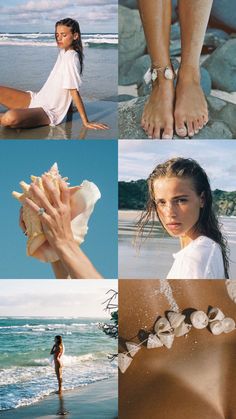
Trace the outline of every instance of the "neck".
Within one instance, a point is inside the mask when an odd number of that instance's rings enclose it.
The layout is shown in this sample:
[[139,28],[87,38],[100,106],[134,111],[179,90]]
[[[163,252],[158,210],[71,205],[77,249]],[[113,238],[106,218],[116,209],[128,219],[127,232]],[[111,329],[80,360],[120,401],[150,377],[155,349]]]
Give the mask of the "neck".
[[185,235],[180,237],[180,239],[181,249],[185,247],[189,244],[190,244],[190,242],[194,240],[200,236],[200,233],[196,232],[190,232]]

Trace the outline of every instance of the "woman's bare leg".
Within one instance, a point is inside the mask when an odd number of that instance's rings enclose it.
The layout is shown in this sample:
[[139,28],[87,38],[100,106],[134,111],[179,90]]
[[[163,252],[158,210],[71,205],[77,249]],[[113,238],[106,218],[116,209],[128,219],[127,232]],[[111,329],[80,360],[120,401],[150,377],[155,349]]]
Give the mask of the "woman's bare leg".
[[62,390],[62,367],[58,365],[55,365],[55,370],[57,378],[58,384],[58,393],[61,394]]
[[192,136],[200,130],[208,121],[208,114],[207,103],[200,85],[200,74],[199,61],[207,25],[209,18],[213,0],[196,0],[192,1],[186,0],[179,0],[179,15],[181,30],[181,42],[182,46],[181,65],[179,70],[176,91],[176,100],[174,116],[175,118],[175,128],[178,135],[182,137],[188,136]]
[[2,117],[0,121],[1,125],[6,127],[17,128],[29,128],[47,125],[49,125],[50,121],[47,115],[42,108],[33,108],[27,109],[12,109],[6,112]]
[[9,109],[15,109],[28,108],[29,105],[31,100],[31,97],[29,92],[27,92],[11,88],[2,86],[0,86],[0,104],[4,106]]
[[[171,66],[169,52],[171,17],[171,0],[139,0],[139,10],[143,25],[149,53],[152,61],[152,66],[161,67]],[[150,138],[156,138],[171,139],[173,136],[173,127],[174,123],[173,116],[174,91],[173,80],[166,80],[160,71],[158,81],[154,82],[151,95],[145,106],[141,122],[142,127]]]
[[9,109],[6,113],[0,115],[0,125],[7,127],[18,128],[27,128],[41,126],[50,124],[50,120],[42,108],[28,108],[30,104],[31,98],[30,93],[23,91],[7,87],[0,86],[0,104],[4,106]]

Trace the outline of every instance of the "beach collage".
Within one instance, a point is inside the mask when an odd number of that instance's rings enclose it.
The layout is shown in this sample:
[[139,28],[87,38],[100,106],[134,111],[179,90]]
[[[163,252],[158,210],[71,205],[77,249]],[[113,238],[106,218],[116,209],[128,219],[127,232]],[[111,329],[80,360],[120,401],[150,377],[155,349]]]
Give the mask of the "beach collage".
[[236,209],[236,6],[231,0],[11,0],[0,0],[0,172],[2,181],[0,213],[1,247],[0,272],[0,419],[52,419],[62,416],[72,419],[236,419]]

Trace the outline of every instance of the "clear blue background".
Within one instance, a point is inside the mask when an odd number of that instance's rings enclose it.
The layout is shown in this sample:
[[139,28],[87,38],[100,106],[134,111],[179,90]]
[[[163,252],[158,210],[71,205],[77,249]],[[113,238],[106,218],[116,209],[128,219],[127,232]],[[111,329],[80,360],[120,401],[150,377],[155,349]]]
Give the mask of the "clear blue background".
[[51,167],[53,163],[57,162],[62,176],[68,176],[71,186],[78,185],[85,179],[92,181],[99,187],[102,197],[97,203],[89,221],[89,229],[84,243],[80,246],[100,273],[106,278],[117,278],[117,199],[118,195],[117,188],[117,141],[90,141],[82,142],[50,141],[46,142],[34,140],[28,141],[0,141],[0,179],[1,184],[0,193],[0,278],[24,279],[33,278],[54,278],[50,264],[41,262],[31,257],[26,257],[26,238],[18,225],[20,203],[10,194],[13,190],[21,192],[19,182],[23,180],[29,183],[31,174],[40,175]]

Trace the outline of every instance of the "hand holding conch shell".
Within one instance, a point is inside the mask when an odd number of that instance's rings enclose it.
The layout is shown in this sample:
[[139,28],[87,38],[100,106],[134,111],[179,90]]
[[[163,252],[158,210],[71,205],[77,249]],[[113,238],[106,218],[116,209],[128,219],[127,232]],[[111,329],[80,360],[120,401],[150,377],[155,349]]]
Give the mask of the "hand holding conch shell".
[[39,178],[32,177],[33,182],[29,186],[25,182],[21,182],[23,195],[13,191],[13,195],[23,204],[23,209],[21,210],[20,225],[26,233],[28,237],[27,250],[27,254],[47,262],[55,262],[60,260],[73,278],[89,277],[96,278],[100,276],[91,263],[79,248],[78,245],[84,241],[84,237],[88,230],[87,223],[92,212],[96,201],[100,198],[100,193],[97,187],[91,182],[85,181],[79,186],[69,187],[65,180],[59,174],[58,169],[55,163],[50,170]]

